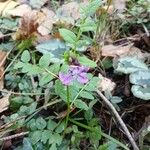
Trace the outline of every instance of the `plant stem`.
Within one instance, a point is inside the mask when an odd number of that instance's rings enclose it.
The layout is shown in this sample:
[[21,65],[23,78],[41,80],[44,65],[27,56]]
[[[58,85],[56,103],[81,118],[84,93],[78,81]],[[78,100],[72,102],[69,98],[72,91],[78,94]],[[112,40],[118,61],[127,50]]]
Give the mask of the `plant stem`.
[[69,86],[67,86],[67,110],[66,123],[66,129],[67,127],[69,118],[70,110],[71,110],[70,107],[70,97]]
[[[112,141],[117,144],[121,147],[125,149],[125,150],[129,150],[129,148],[125,145],[114,138],[106,134],[101,131],[100,131],[102,136]],[[79,122],[72,119],[69,119],[69,121],[79,126],[92,132],[94,132],[94,129],[93,128]]]

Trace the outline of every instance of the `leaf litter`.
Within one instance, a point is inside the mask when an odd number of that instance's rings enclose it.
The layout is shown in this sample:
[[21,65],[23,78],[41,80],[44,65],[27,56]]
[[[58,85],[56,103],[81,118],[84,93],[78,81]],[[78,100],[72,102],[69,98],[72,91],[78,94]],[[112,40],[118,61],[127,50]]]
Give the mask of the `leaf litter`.
[[[81,5],[88,5],[89,1],[84,1],[80,3],[76,2],[72,2],[66,3],[61,6],[56,10],[52,10],[49,6],[48,0],[21,0],[15,1],[9,0],[5,2],[0,2],[0,13],[1,17],[4,17],[10,19],[15,19],[19,16],[19,25],[17,25],[17,29],[15,29],[15,34],[9,31],[12,35],[13,40],[17,41],[20,40],[24,40],[34,36],[38,39],[33,43],[41,52],[47,54],[42,50],[47,46],[46,51],[51,51],[48,48],[52,46],[54,43],[57,45],[53,46],[54,50],[54,54],[58,56],[58,54],[61,48],[62,43],[56,42],[65,38],[58,33],[52,30],[58,25],[69,28],[75,26],[75,23],[82,18],[82,14],[81,14],[79,9]],[[148,70],[148,68],[145,64],[149,57],[149,53],[144,52],[136,47],[133,41],[126,44],[116,44],[108,43],[110,44],[105,44],[101,47],[96,48],[91,46],[91,50],[97,49],[99,51],[95,54],[99,54],[98,58],[108,58],[113,61],[114,70],[121,73],[130,74],[130,79],[136,72],[143,70]],[[109,89],[113,96],[117,89],[119,92],[118,86],[118,82],[122,82],[123,79],[119,80],[120,76],[116,76],[118,81],[116,81],[114,78],[113,83],[109,76],[112,78],[114,73],[109,74],[109,68],[107,72],[104,67],[102,72],[104,76],[100,75],[99,77],[101,80],[100,84],[98,85],[101,91],[105,91]],[[100,12],[101,15],[103,11],[108,11],[108,14],[111,15],[113,14],[114,10],[117,10],[118,16],[123,16],[123,14],[127,8],[125,0],[117,1],[119,0],[114,0],[112,4],[108,6],[104,5]],[[9,93],[3,96],[0,100],[0,112],[3,112],[9,108],[9,103],[10,95]],[[0,75],[2,75],[4,71],[4,64],[7,57],[7,52],[0,52]],[[4,77],[0,81],[0,91],[5,87]],[[77,99],[77,102],[80,102],[80,108],[82,108],[83,103],[87,110],[89,109],[84,101],[84,103],[79,99]],[[141,91],[136,87],[136,94],[133,93],[135,96],[140,94]],[[37,87],[36,82],[32,80],[34,86]],[[64,42],[62,48],[67,48]],[[2,38],[6,33],[1,33]],[[105,111],[103,112],[106,113],[105,108],[101,108]],[[121,95],[123,98],[127,98],[125,96]],[[135,86],[133,84],[132,91]],[[116,109],[119,108],[115,104]],[[109,123],[109,119],[105,118]],[[60,54],[62,55],[65,50]],[[84,51],[88,53],[88,50]],[[132,100],[132,96],[130,100]],[[133,57],[136,56],[136,58]],[[140,96],[137,97],[140,98]]]

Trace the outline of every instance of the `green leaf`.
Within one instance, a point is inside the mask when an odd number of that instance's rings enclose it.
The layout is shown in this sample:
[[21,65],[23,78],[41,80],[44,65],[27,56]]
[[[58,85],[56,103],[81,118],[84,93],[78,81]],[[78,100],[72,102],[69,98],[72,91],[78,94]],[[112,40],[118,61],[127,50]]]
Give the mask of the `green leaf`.
[[49,119],[47,125],[47,129],[48,129],[52,131],[57,127],[57,122],[56,124],[53,120]]
[[23,146],[22,150],[33,150],[32,146],[30,142],[30,139],[28,138],[24,138],[23,141]]
[[88,67],[95,68],[97,66],[96,62],[95,62],[84,56],[80,57],[78,57],[79,63]]
[[100,81],[100,78],[96,77],[92,77],[92,78],[89,82],[87,86],[85,88],[86,91],[95,91],[96,90],[98,85]]
[[36,49],[40,52],[44,54],[48,54],[51,55],[51,62],[57,62],[62,61],[62,57],[65,51],[69,50],[68,49],[65,44],[65,43],[57,39],[52,39],[54,40],[47,41],[36,46]]
[[6,18],[2,18],[4,19],[0,19],[0,29],[6,29],[8,32],[8,30],[15,31],[17,30],[17,26],[18,26],[19,19],[14,19]]
[[38,131],[31,132],[31,140],[33,144],[35,144],[41,140],[42,135],[42,131],[36,130]]
[[29,51],[27,50],[26,50],[22,53],[21,58],[21,60],[24,62],[29,62],[31,58],[30,55]]
[[56,133],[62,133],[65,129],[65,125],[66,125],[64,121],[62,121],[57,127],[55,130]]
[[34,112],[35,112],[37,106],[37,102],[33,102],[28,108],[29,113],[28,111],[28,113],[29,115],[33,113]]
[[89,133],[91,143],[95,143],[95,142],[100,140],[101,138],[101,128],[98,126],[94,127],[93,126],[93,131]]
[[150,87],[144,87],[137,85],[133,85],[131,89],[132,92],[135,97],[145,100],[150,100]]
[[0,46],[0,52],[1,50],[4,51],[11,51],[13,49],[14,45],[14,43],[12,42],[8,42],[6,43],[1,43]]
[[30,0],[29,3],[33,8],[39,9],[48,1],[46,0]]
[[116,104],[122,102],[122,98],[121,98],[117,96],[112,96],[110,100],[111,100],[111,102]]
[[105,69],[108,69],[112,67],[113,66],[112,61],[112,59],[107,57],[102,60],[102,64]]
[[49,138],[53,136],[52,135],[51,131],[47,130],[45,130],[42,132],[41,143],[42,141],[45,145],[46,143],[49,139]]
[[114,64],[115,69],[118,73],[119,72],[123,73],[128,74],[141,70],[148,70],[148,68],[146,64],[142,61],[139,59],[135,57],[125,56],[126,57],[121,57],[116,64]]
[[131,74],[130,73],[129,79],[132,84],[134,84],[146,87],[150,87],[150,70],[146,70],[144,71],[143,69],[142,71],[138,71]]
[[64,39],[65,41],[74,45],[77,41],[77,38],[75,34],[71,31],[67,29],[61,28],[63,29],[59,29],[59,31],[61,35]]
[[59,96],[60,96],[63,101],[67,102],[67,93],[66,95],[67,92],[66,87],[62,84],[60,80],[56,80],[55,85],[55,93]]
[[55,132],[49,140],[49,144],[53,144],[54,143],[58,145],[60,145],[62,141],[63,137],[62,139],[62,135],[61,137],[60,134],[56,133]]
[[57,150],[56,143],[53,143],[50,148],[49,150]]
[[32,131],[33,131],[37,130],[36,121],[35,119],[31,119],[27,124],[27,127]]
[[41,117],[40,117],[36,119],[36,125],[39,130],[41,130],[45,128],[47,124],[45,120]]
[[33,65],[28,63],[24,63],[22,70],[23,73],[27,73],[29,75],[36,75],[43,72],[41,68],[36,65]]
[[17,97],[11,98],[10,103],[10,107],[12,110],[16,110],[20,108],[19,107],[23,104],[23,100],[21,96]]
[[49,65],[51,61],[51,55],[49,54],[45,54],[40,58],[39,62],[39,66],[45,68],[47,68]]
[[93,95],[89,92],[85,91],[83,91],[80,93],[80,97],[93,100],[94,99]]
[[102,3],[100,0],[91,0],[89,4],[85,6],[82,6],[81,9],[81,14],[83,14],[87,17],[88,16],[92,16],[95,12],[96,14],[96,11]]
[[42,86],[48,83],[55,78],[54,77],[54,76],[51,75],[47,73],[46,74],[42,76],[39,80],[39,85]]
[[78,108],[85,110],[88,110],[89,109],[86,103],[79,99],[77,99],[74,103],[74,105]]
[[86,18],[85,22],[82,24],[78,26],[80,26],[80,30],[83,32],[94,31],[96,31],[97,26],[96,25],[94,21],[89,17],[90,18]]
[[88,47],[91,43],[91,41],[87,39],[83,39],[85,40],[80,40],[76,42],[76,50],[80,52],[82,52],[86,51]]

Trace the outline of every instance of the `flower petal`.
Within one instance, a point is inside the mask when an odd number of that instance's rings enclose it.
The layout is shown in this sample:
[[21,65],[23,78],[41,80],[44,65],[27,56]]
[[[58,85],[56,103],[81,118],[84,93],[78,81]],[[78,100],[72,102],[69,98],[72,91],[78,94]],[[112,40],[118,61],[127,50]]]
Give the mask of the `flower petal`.
[[80,71],[82,72],[86,72],[90,69],[89,68],[82,65],[81,67],[80,65]]
[[59,73],[59,78],[61,82],[65,85],[70,85],[72,82],[73,78],[71,74],[67,74]]
[[80,73],[77,78],[78,82],[81,82],[79,83],[84,84],[88,82],[88,77],[87,79],[86,73]]

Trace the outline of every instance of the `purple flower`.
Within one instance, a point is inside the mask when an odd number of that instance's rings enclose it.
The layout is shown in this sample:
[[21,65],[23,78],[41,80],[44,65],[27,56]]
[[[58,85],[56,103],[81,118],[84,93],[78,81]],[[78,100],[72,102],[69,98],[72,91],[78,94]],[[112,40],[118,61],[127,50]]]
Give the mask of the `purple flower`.
[[77,80],[79,83],[84,84],[88,82],[87,73],[87,71],[90,69],[84,66],[79,66],[71,65],[69,68],[69,70],[67,74],[61,73],[59,73],[59,78],[64,85],[69,85],[75,80]]

